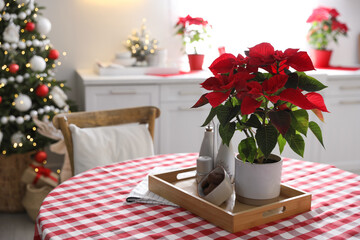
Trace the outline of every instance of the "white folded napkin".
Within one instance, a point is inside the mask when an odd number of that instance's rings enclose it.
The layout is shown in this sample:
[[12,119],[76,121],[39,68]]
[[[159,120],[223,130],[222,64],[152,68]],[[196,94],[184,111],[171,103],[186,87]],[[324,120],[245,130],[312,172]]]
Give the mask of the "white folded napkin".
[[174,170],[174,168],[157,167],[150,171],[150,172],[130,193],[127,198],[126,201],[130,203],[134,202],[141,203],[145,203],[161,205],[167,205],[174,206],[178,207],[179,206],[175,204],[150,191],[149,192],[148,185],[148,176],[151,174],[157,174],[169,171]]

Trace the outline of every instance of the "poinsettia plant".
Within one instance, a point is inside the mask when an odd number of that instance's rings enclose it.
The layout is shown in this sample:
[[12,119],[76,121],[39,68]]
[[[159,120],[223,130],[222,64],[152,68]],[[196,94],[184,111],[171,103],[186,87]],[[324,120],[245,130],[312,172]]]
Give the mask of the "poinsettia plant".
[[311,27],[308,33],[307,39],[310,45],[316,49],[322,50],[326,50],[328,45],[332,40],[337,44],[337,38],[342,35],[347,37],[348,28],[346,24],[341,22],[336,19],[341,14],[334,8],[323,7],[319,7],[314,9],[312,13],[308,19],[307,18],[307,23],[312,23]]
[[208,125],[216,115],[219,122],[219,133],[223,142],[228,145],[236,130],[244,133],[245,137],[238,145],[238,151],[241,159],[253,163],[255,159],[262,159],[267,160],[270,154],[278,144],[281,154],[287,142],[295,153],[303,157],[305,145],[303,137],[307,135],[308,128],[312,131],[323,146],[321,129],[317,123],[309,120],[309,115],[307,110],[311,110],[320,120],[324,121],[322,112],[328,112],[322,96],[317,92],[327,87],[316,79],[303,72],[315,69],[312,62],[306,52],[290,48],[283,51],[275,50],[270,43],[262,43],[250,48],[245,52],[246,56],[226,53],[215,59],[209,68],[213,74],[200,85],[211,92],[203,94],[192,108],[197,108],[209,103],[213,106],[203,126]]
[[191,48],[192,49],[194,54],[198,54],[198,44],[205,41],[210,36],[208,33],[208,29],[211,28],[211,27],[208,22],[203,19],[204,18],[196,17],[194,18],[189,15],[188,14],[185,18],[183,17],[179,17],[178,21],[175,26],[177,30],[176,34],[181,36],[182,38],[182,43],[185,48],[185,51],[189,52]]

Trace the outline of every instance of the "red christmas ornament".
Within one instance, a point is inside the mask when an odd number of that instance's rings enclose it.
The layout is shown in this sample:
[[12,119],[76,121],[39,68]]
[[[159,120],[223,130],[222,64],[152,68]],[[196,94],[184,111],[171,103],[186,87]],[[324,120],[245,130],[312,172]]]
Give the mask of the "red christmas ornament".
[[43,163],[47,158],[47,153],[44,151],[39,151],[35,154],[34,158],[36,162]]
[[54,60],[58,59],[59,55],[59,52],[55,49],[51,49],[49,52],[48,57],[49,59],[53,59]]
[[2,97],[0,95],[0,105],[2,101]]
[[30,32],[34,31],[35,27],[35,24],[32,22],[27,22],[25,27],[25,31],[26,30]]
[[35,91],[36,95],[40,97],[46,97],[48,95],[49,89],[46,85],[42,84],[38,85],[38,86]]
[[19,69],[19,65],[15,63],[13,63],[9,65],[9,69],[10,73],[14,73],[13,74],[17,73],[17,72]]

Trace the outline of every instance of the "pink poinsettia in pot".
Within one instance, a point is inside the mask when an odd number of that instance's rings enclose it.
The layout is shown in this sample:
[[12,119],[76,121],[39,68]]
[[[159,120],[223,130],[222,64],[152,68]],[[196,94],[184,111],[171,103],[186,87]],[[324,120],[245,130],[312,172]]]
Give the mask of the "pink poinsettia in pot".
[[312,13],[308,19],[307,18],[307,23],[312,23],[307,36],[308,43],[312,46],[311,53],[311,57],[313,60],[315,67],[329,67],[329,63],[331,58],[332,50],[328,49],[328,45],[331,41],[338,42],[338,36],[347,36],[348,28],[346,24],[338,21],[337,17],[341,14],[334,8],[323,7],[319,7],[314,9]]
[[219,133],[223,143],[228,146],[236,130],[242,132],[244,137],[238,144],[238,154],[234,153],[235,169],[235,186],[238,199],[247,203],[258,205],[272,201],[277,198],[280,192],[280,186],[282,158],[272,153],[277,144],[281,153],[287,143],[294,152],[301,156],[304,154],[305,144],[304,138],[310,130],[323,145],[321,130],[317,122],[309,120],[308,109],[323,122],[323,112],[328,112],[322,96],[318,92],[327,86],[304,72],[314,70],[312,62],[307,53],[298,49],[289,48],[284,51],[275,50],[270,43],[261,43],[247,50],[244,56],[240,54],[236,56],[226,53],[217,58],[209,68],[213,74],[200,85],[209,91],[200,97],[193,107],[197,108],[209,103],[212,108],[203,126],[208,125],[216,116],[219,123]]
[[188,14],[185,18],[181,16],[175,26],[177,30],[176,34],[182,36],[182,42],[184,49],[188,56],[190,68],[190,70],[202,70],[203,63],[204,59],[203,49],[204,43],[210,36],[208,33],[208,29],[212,27],[202,18],[196,17],[194,18],[189,15]]

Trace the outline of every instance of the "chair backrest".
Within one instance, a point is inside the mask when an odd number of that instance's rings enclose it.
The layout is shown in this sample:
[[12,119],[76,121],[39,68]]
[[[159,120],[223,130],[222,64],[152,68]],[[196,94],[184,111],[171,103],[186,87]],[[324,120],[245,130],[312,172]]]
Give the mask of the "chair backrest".
[[132,123],[148,124],[148,129],[153,140],[154,140],[155,119],[160,116],[160,111],[157,107],[151,106],[145,106],[143,107],[127,108],[123,109],[109,110],[100,111],[84,112],[65,113],[57,114],[53,119],[53,123],[56,128],[61,130],[64,137],[64,139],[69,156],[71,167],[72,175],[74,175],[74,151],[71,131],[68,125],[73,124],[80,128],[86,128],[104,126],[116,125]]

